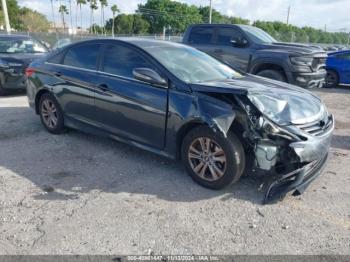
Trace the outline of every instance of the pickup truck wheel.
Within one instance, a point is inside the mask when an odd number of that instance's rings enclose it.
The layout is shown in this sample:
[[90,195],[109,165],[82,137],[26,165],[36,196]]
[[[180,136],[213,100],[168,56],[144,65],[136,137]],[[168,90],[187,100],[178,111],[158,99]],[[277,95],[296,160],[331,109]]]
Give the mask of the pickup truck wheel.
[[283,73],[283,72],[275,70],[263,70],[259,72],[258,71],[257,75],[263,77],[279,81],[286,82],[287,82],[285,77]]
[[191,130],[185,137],[182,144],[182,161],[192,179],[199,184],[210,189],[221,189],[239,180],[243,172],[245,165],[245,158],[243,146],[235,135],[231,132],[229,132],[227,138],[219,134],[204,126],[200,126]]
[[51,133],[55,134],[59,134],[63,132],[64,130],[64,120],[63,113],[59,104],[53,95],[49,93],[46,93],[41,96],[39,104],[39,110],[41,121],[45,128]]
[[326,87],[329,88],[337,87],[339,83],[339,77],[337,73],[338,72],[336,72],[332,70],[327,70],[326,83]]

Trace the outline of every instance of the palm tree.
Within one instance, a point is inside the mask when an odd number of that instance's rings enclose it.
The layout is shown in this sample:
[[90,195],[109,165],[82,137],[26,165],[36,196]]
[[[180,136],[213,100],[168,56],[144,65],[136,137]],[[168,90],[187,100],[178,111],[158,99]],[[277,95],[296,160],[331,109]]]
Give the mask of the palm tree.
[[90,20],[92,32],[94,35],[95,30],[94,21],[94,10],[97,10],[98,8],[97,4],[97,0],[87,0],[90,4],[90,10],[91,8],[90,15]]
[[70,18],[70,22],[71,26],[70,24],[72,32],[73,34],[73,19],[72,21],[73,17],[72,9],[71,0],[69,0],[69,8]]
[[63,15],[68,14],[68,11],[66,6],[64,5],[60,5],[59,8],[59,13],[61,13],[63,26],[64,31],[65,33],[65,16]]
[[58,34],[56,26],[55,15],[54,7],[53,2],[53,0],[51,0],[51,5],[52,13],[53,25],[55,30],[57,41],[58,39]]
[[108,6],[108,4],[107,0],[100,0],[101,10],[101,24],[102,34],[104,34],[104,21],[105,23],[104,14],[104,7],[107,6]]
[[[82,19],[83,21],[82,16],[83,18],[82,11],[82,5],[85,5],[86,4],[86,0],[77,0],[77,9],[78,11],[78,7],[79,5],[80,19],[80,32],[82,32]],[[78,12],[76,12],[76,27],[78,27],[77,25],[78,21],[77,23],[78,17]]]
[[113,13],[112,28],[112,35],[114,38],[114,30],[115,14],[118,12],[120,12],[119,7],[118,9],[117,5],[113,5],[111,8],[112,13]]

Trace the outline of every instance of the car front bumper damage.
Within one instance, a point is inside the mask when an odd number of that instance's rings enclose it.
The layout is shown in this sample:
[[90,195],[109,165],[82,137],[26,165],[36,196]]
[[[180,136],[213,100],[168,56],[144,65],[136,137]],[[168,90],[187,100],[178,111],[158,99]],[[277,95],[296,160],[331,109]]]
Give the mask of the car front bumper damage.
[[[333,116],[331,115],[327,126],[322,135],[316,136],[300,132],[299,134],[305,134],[305,140],[296,142],[289,143],[288,148],[284,148],[284,152],[288,152],[288,156],[284,162],[286,166],[295,166],[291,169],[285,168],[289,171],[282,172],[278,172],[274,166],[278,158],[277,156],[280,152],[277,150],[273,151],[270,147],[262,147],[265,149],[265,163],[261,163],[264,159],[261,156],[261,152],[256,151],[256,158],[258,165],[263,165],[263,169],[268,170],[273,173],[266,176],[265,184],[268,186],[265,194],[264,203],[268,203],[275,202],[284,198],[288,193],[293,191],[292,195],[296,196],[302,194],[310,184],[314,180],[320,175],[327,162],[329,150],[335,123]],[[295,127],[293,128],[296,130],[299,128]]]

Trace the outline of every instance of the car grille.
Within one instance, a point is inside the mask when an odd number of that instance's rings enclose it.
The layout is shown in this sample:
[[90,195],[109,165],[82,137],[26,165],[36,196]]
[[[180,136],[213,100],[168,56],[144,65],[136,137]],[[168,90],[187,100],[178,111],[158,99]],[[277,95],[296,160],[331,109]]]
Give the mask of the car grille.
[[302,125],[298,125],[298,128],[307,133],[314,136],[320,136],[327,132],[332,126],[332,117],[330,116],[326,116],[324,119],[314,122]]

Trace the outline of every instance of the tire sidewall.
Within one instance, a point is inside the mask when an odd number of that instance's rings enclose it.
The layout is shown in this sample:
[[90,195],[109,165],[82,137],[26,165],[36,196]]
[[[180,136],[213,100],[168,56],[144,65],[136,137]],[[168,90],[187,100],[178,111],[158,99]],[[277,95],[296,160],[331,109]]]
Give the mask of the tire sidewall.
[[[51,133],[55,134],[59,134],[63,132],[64,130],[64,120],[63,113],[59,104],[56,99],[53,95],[49,93],[45,93],[40,97],[39,106],[39,113],[41,121],[44,127]],[[45,100],[49,100],[55,105],[57,114],[57,125],[53,128],[48,127],[43,119],[42,112],[41,113],[42,108],[42,104]]]
[[274,70],[264,70],[257,73],[258,76],[267,78],[279,81],[286,82],[286,80],[282,73],[280,71]]
[[[328,71],[327,72],[326,83],[326,87],[329,88],[334,88],[338,86],[339,82],[339,77],[337,73],[338,72],[333,71],[335,70],[330,70]],[[332,85],[328,84],[328,76],[329,74],[333,75],[333,76],[335,80],[335,81]]]
[[[217,132],[213,131],[207,127],[203,126],[195,128],[188,133],[183,140],[181,154],[182,161],[188,173],[194,181],[203,186],[212,189],[221,189],[239,180],[239,179],[242,174],[245,164],[245,160],[243,151],[243,147],[235,135],[231,133],[228,134],[227,138]],[[208,181],[204,179],[199,176],[193,171],[189,162],[188,156],[188,152],[189,148],[193,141],[200,137],[207,137],[214,140],[217,144],[221,146],[225,153],[226,157],[226,169],[224,175],[219,179],[215,181]]]

